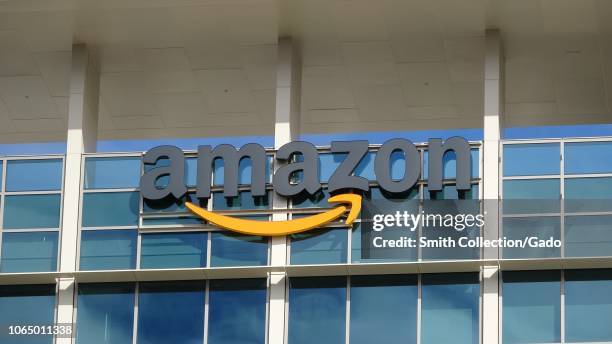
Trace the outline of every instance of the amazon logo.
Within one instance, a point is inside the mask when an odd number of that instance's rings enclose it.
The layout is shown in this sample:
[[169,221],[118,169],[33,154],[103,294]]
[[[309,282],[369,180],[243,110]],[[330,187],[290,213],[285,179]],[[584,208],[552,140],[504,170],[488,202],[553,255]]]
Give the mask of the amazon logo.
[[[221,228],[245,234],[268,236],[295,234],[319,227],[341,217],[348,212],[345,222],[349,226],[357,217],[361,209],[361,197],[358,193],[369,191],[369,179],[354,175],[356,168],[369,151],[377,148],[374,163],[376,180],[380,188],[389,193],[402,193],[413,187],[420,177],[421,166],[420,155],[417,148],[410,140],[399,138],[390,140],[378,147],[372,147],[366,140],[346,141],[332,141],[330,149],[332,154],[340,154],[345,157],[330,177],[327,186],[329,192],[338,194],[328,199],[329,203],[338,204],[334,208],[303,218],[286,221],[260,221],[243,219],[212,212],[187,202],[186,206],[191,212]],[[253,197],[266,195],[266,162],[268,158],[265,148],[258,144],[250,143],[238,148],[228,144],[221,144],[213,148],[207,145],[197,147],[197,185],[196,198],[207,199],[211,197],[212,174],[215,160],[222,159],[224,164],[224,176],[223,195],[229,198],[238,196],[238,173],[240,160],[250,159],[252,170],[250,188]],[[319,154],[317,148],[311,143],[303,141],[293,141],[279,148],[274,154],[277,164],[272,180],[273,191],[280,195],[289,198],[303,193],[316,194],[322,187],[319,177]],[[142,162],[152,168],[146,168],[140,180],[141,196],[147,200],[180,199],[188,192],[185,182],[185,154],[179,147],[166,145],[153,148],[144,154]],[[440,139],[430,139],[428,143],[428,189],[436,192],[442,189],[444,155],[451,150],[456,154],[456,186],[458,190],[470,190],[471,162],[469,141],[461,137],[452,137],[444,141]],[[392,155],[399,152],[403,155],[405,166],[403,177],[399,179],[391,178],[391,167]],[[158,185],[161,177],[168,181],[162,186]],[[164,160],[163,166],[158,166],[159,160]],[[299,173],[299,181],[294,177]]]

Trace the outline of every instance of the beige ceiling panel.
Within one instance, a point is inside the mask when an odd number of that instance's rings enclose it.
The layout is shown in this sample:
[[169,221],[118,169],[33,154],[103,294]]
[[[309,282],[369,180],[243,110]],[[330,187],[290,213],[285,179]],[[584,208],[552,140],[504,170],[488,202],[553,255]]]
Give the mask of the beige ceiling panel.
[[144,70],[143,62],[144,58],[143,56],[144,50],[139,48],[134,48],[133,46],[117,45],[105,45],[100,48],[99,51],[101,70],[102,73],[113,72],[119,72],[142,71]]
[[17,76],[15,77],[0,77],[0,98],[3,100],[9,111],[10,117],[15,119],[50,118],[58,117],[59,112],[57,106],[51,97],[48,90],[41,77],[37,76]]
[[302,104],[305,109],[323,109],[346,108],[353,108],[355,105],[354,97],[350,89],[347,72],[344,66],[321,66],[319,67],[304,67],[302,73]]
[[562,33],[593,33],[597,31],[597,18],[595,5],[593,0],[541,0],[542,6],[543,20],[545,33],[559,34]]
[[164,128],[163,122],[160,116],[137,115],[135,116],[128,116],[112,117],[112,120],[116,129],[122,130],[125,129],[149,129]]
[[230,33],[233,41],[239,44],[248,44],[252,45],[263,44],[276,44],[278,39],[278,19],[277,15],[278,11],[278,6],[276,1],[271,0],[264,2],[258,2],[247,4],[233,6],[233,10],[232,14],[228,19],[230,23]]
[[445,63],[435,62],[426,62],[424,63],[409,63],[399,64],[398,66],[405,93],[406,105],[413,106],[439,105],[441,104],[448,105],[453,103],[453,92],[452,85],[448,71],[448,67]]
[[440,18],[439,21],[443,29],[444,34],[452,36],[464,36],[481,35],[485,28],[486,24],[486,20],[487,0],[481,0],[459,1],[453,0],[432,0],[436,5],[436,12]]
[[434,34],[440,34],[442,28],[439,21],[439,17],[436,13],[434,1],[428,0],[416,0],[412,1],[398,0],[384,0],[384,11],[389,32],[392,37],[401,38],[423,33]]
[[40,72],[33,57],[28,50],[23,41],[23,37],[16,31],[0,31],[0,76],[29,75],[39,75]]
[[500,28],[505,34],[516,35],[531,35],[543,33],[542,8],[540,1],[530,0],[514,0],[510,1],[502,0],[495,1],[496,12],[498,13],[497,18]]
[[355,109],[333,109],[329,110],[309,110],[305,112],[302,116],[302,122],[307,123],[316,123],[339,122],[345,122],[349,123],[361,120],[360,119],[358,111]]
[[200,86],[204,93],[207,105],[210,113],[254,112],[256,111],[255,104],[248,81],[246,73],[242,70],[201,70],[196,72]]
[[508,119],[516,117],[522,117],[528,120],[532,116],[544,116],[555,117],[558,113],[557,105],[556,102],[528,102],[524,103],[505,103],[505,117]]
[[184,93],[160,94],[156,95],[155,100],[160,111],[164,123],[166,127],[178,127],[201,126],[206,125],[207,121],[205,117],[206,113],[206,108],[203,95],[200,91],[193,93]]
[[383,119],[401,119],[405,117],[406,109],[404,102],[403,91],[402,87],[398,85],[363,85],[355,88],[355,97],[359,112],[360,118],[365,119],[372,118]]
[[399,84],[400,82],[398,67],[395,63],[386,63],[384,64],[352,65],[348,66],[349,75],[352,85],[380,85]]
[[342,44],[342,48],[345,61],[349,64],[372,64],[393,63],[395,62],[390,43],[385,41],[386,42],[347,42]]
[[505,93],[506,101],[512,103],[535,102],[550,102],[555,100],[555,89],[551,71],[552,67],[550,63],[546,63],[538,59],[508,59],[505,63]]
[[45,51],[63,51],[70,50],[73,41],[74,23],[74,11],[57,11],[28,12],[15,14],[14,12],[9,18],[4,18],[3,20],[20,32],[30,51],[38,52]]
[[65,119],[47,118],[42,118],[38,119],[12,119],[12,126],[15,132],[24,133],[53,132],[64,131],[67,129],[67,122]]
[[184,48],[167,48],[163,49],[144,49],[144,67],[148,85],[150,90],[154,93],[176,93],[193,92],[198,90],[196,79],[186,56]]
[[448,39],[444,42],[450,76],[453,82],[481,82],[484,78],[484,37],[471,37],[467,38]]
[[602,79],[586,79],[582,80],[561,80],[556,83],[558,108],[560,115],[602,114],[608,112],[605,89],[605,85]]
[[52,96],[68,96],[70,79],[71,59],[71,51],[59,51],[57,52],[51,52],[35,53],[34,55],[45,82]]
[[398,62],[442,62],[446,61],[446,58],[443,39],[438,36],[428,36],[407,36],[400,38],[392,38],[391,43],[395,59]]
[[106,103],[109,112],[112,116],[147,115],[155,115],[159,113],[154,104],[153,95],[147,87],[144,72],[123,72],[119,73],[105,73],[101,75],[100,86],[100,91],[101,99]]
[[551,46],[554,62],[554,77],[564,79],[582,79],[587,78],[589,79],[602,78],[604,57],[603,59],[601,41],[599,37],[579,35],[579,36],[551,40]]
[[334,2],[335,23],[337,26],[338,38],[342,41],[374,41],[387,40],[389,35],[382,6],[382,2],[367,0],[354,0],[352,1],[340,1]]
[[[452,105],[436,105],[432,106],[409,106],[406,110],[406,114],[405,118],[421,119],[431,120],[436,119],[459,118],[458,114],[457,107]],[[432,126],[433,129],[436,126]],[[442,123],[437,124],[441,125]]]
[[276,89],[271,89],[269,90],[261,90],[253,91],[253,95],[257,106],[257,111],[262,121],[269,123],[274,123],[275,117],[275,110],[276,102],[275,104],[276,96]]
[[[262,123],[258,115],[254,113],[226,113],[222,114],[207,114],[207,125],[216,126],[249,126],[247,125],[258,126],[265,125],[268,123]],[[268,124],[271,126],[274,124],[270,123]]]
[[341,47],[337,40],[325,39],[327,40],[307,39],[302,44],[302,62],[303,66],[317,66],[340,65],[344,63]]
[[243,67],[242,48],[238,45],[227,42],[223,43],[216,43],[204,44],[196,46],[190,46],[186,49],[186,53],[192,68],[197,70],[200,69],[237,69]]

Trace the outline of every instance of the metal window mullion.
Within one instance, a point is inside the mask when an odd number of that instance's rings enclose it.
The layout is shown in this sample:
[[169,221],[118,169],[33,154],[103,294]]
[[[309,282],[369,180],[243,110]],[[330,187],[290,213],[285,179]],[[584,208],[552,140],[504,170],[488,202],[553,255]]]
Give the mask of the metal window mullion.
[[288,343],[289,333],[289,312],[290,300],[289,298],[291,285],[290,281],[290,277],[285,274],[284,282],[285,284],[285,295],[284,302],[285,306],[284,309],[285,313],[284,320],[284,338],[283,343],[287,344]]
[[565,203],[565,171],[564,164],[565,166],[564,151],[565,145],[564,140],[561,140],[560,147],[560,209],[560,238],[562,245],[561,244],[560,255],[561,258],[565,257]]
[[498,338],[498,343],[503,344],[503,276],[503,272],[499,270],[498,271],[498,277],[497,275],[498,283]]
[[349,344],[350,336],[350,321],[351,299],[351,277],[349,274],[346,279],[346,300],[345,307],[346,305],[345,313],[346,311],[345,320],[345,344]]
[[133,323],[132,344],[137,344],[138,324],[138,315],[140,296],[140,282],[135,282],[134,301],[134,305]]
[[560,296],[560,328],[561,332],[560,334],[561,344],[565,343],[565,308],[565,270],[561,270]]
[[417,344],[421,344],[421,340],[422,332],[421,328],[422,322],[422,275],[420,272],[417,276],[417,308],[416,323],[417,321],[416,328],[416,342]]
[[203,343],[206,344],[208,343],[208,335],[209,329],[208,324],[209,326],[210,298],[209,294],[210,286],[210,279],[209,281],[208,279],[204,281],[205,286],[204,305],[204,324]]
[[207,241],[206,246],[207,244],[206,257],[206,262],[205,266],[208,268],[210,268],[212,264],[211,265],[212,255],[212,248],[211,250],[212,244],[212,235],[211,231],[208,231],[207,234]]
[[[2,252],[3,234],[4,230],[3,226],[4,222],[5,195],[6,179],[7,163],[6,159],[1,159],[2,163],[2,175],[0,179],[1,186],[0,187],[0,258],[2,257]],[[0,268],[2,267],[2,262],[0,259]]]

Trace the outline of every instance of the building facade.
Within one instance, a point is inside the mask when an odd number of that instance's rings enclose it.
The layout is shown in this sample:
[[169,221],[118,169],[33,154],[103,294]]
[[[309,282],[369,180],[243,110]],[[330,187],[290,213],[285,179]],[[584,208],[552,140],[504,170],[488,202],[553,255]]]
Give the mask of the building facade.
[[[612,343],[612,135],[609,104],[610,28],[605,15],[612,7],[603,1],[437,1],[179,1],[90,3],[86,1],[0,1],[0,343],[137,343],[273,344],[466,343]],[[223,216],[260,221],[295,221],[331,210],[329,180],[348,157],[333,150],[332,141],[368,140],[367,151],[350,173],[366,181],[367,191],[347,188],[363,197],[362,216],[349,225],[341,218],[301,233],[272,236],[237,234],[194,215],[185,206],[186,201]],[[225,159],[213,159],[210,198],[199,198],[198,146],[228,144],[238,147],[256,142],[265,148],[265,195],[252,196],[253,159],[241,159],[234,167]],[[141,175],[173,165],[169,156],[143,164],[145,152],[162,144],[181,148],[185,194],[175,199],[148,200],[141,196]],[[285,197],[276,190],[274,173],[288,164],[303,162],[298,154],[277,160],[277,150],[293,141],[309,142],[315,149],[316,180],[321,190]],[[409,231],[393,221],[382,233],[373,229],[371,214],[405,211],[415,214],[433,212],[482,216],[484,226],[471,225],[444,236],[422,224]],[[390,182],[403,181],[411,168],[417,170],[416,182],[401,192],[389,192],[376,166],[377,154],[390,139],[412,140],[418,167],[401,148],[387,152]],[[460,159],[458,149],[441,152],[442,187],[433,187],[431,138],[448,138],[465,137],[467,153]],[[447,238],[474,241],[473,246],[446,246],[442,241],[426,246],[397,246],[410,240]],[[239,195],[225,198],[225,170],[235,168]],[[459,186],[461,163],[468,167],[467,188]],[[167,188],[174,175],[156,179],[158,189]],[[293,186],[304,182],[306,171],[291,175]],[[504,242],[490,247],[476,242]]]

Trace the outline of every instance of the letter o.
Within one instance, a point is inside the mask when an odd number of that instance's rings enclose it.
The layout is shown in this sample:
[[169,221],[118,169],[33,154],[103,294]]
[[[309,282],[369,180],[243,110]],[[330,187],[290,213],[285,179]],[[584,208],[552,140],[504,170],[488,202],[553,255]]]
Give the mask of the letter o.
[[[418,151],[414,144],[409,140],[405,139],[391,139],[383,144],[376,154],[374,167],[376,176],[378,183],[382,189],[388,192],[397,193],[405,192],[414,186],[418,180],[420,173],[420,160]],[[405,159],[405,172],[403,178],[397,181],[392,179],[390,165],[391,155],[396,151],[400,151],[404,153]]]

